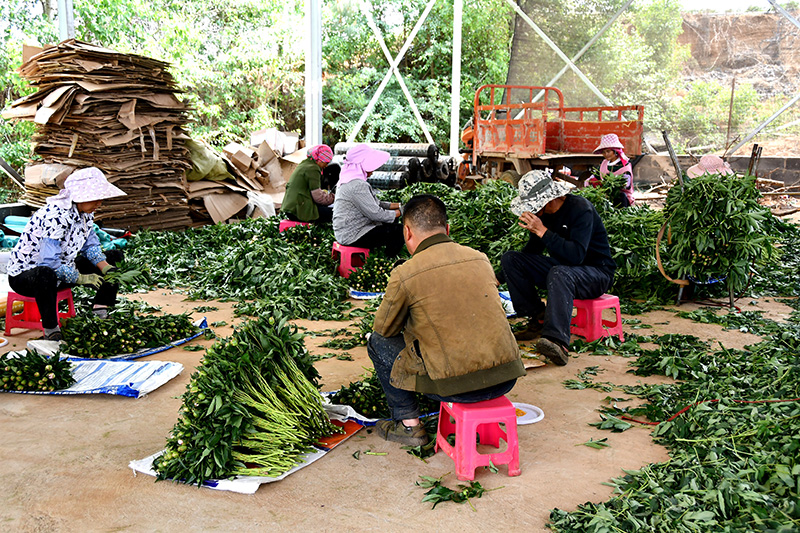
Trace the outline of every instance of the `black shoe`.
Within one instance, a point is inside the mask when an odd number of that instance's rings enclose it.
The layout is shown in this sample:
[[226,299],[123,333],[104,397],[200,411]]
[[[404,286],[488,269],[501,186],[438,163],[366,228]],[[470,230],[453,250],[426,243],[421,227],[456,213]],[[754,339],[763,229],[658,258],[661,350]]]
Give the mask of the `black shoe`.
[[567,364],[569,359],[569,352],[567,348],[558,342],[545,338],[540,338],[536,345],[536,350],[546,358],[558,366],[563,366]]

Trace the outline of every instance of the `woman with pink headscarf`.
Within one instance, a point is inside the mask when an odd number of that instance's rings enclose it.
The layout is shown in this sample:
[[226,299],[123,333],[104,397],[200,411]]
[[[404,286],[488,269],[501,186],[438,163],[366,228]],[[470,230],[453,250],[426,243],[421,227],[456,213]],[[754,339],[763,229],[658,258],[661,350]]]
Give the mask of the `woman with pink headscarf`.
[[373,189],[367,181],[368,176],[387,162],[390,157],[388,152],[376,150],[365,144],[358,144],[348,150],[339,178],[333,212],[333,226],[335,238],[340,244],[371,249],[378,247],[384,247],[388,257],[397,257],[404,245],[402,225],[394,222],[401,216],[401,207],[399,203],[394,203],[379,201]]
[[285,195],[281,206],[281,210],[289,220],[304,222],[330,222],[332,218],[332,205],[334,201],[334,194],[321,189],[321,181],[322,171],[326,168],[333,158],[333,152],[329,146],[322,144],[311,148],[308,153],[308,157],[299,164],[292,174],[286,187]]
[[105,199],[127,195],[109,182],[98,168],[90,167],[73,172],[66,180],[63,188],[58,195],[47,199],[46,205],[35,212],[26,226],[18,242],[11,252],[7,270],[11,289],[21,295],[35,298],[40,314],[46,340],[62,340],[57,314],[57,291],[77,285],[93,286],[97,291],[93,304],[95,314],[102,318],[107,317],[108,309],[116,303],[117,285],[105,282],[103,276],[113,269],[113,264],[122,258],[120,253],[115,257],[107,257],[101,249],[99,240],[94,230],[94,212]]
[[632,175],[632,166],[624,151],[624,147],[616,134],[607,134],[602,136],[600,145],[594,151],[595,154],[602,153],[604,159],[601,164],[599,172],[600,178],[591,178],[588,182],[597,187],[604,177],[610,174],[627,176],[626,183],[616,198],[612,199],[612,203],[617,207],[628,207],[634,205],[635,201],[633,196]]

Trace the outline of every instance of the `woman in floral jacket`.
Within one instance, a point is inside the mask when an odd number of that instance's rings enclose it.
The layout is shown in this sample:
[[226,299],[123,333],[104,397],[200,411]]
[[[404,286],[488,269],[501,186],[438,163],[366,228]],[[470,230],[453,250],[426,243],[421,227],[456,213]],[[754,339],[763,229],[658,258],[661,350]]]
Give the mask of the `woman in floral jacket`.
[[121,257],[107,258],[101,250],[99,240],[94,231],[94,212],[105,199],[126,195],[123,191],[108,182],[102,172],[94,166],[76,171],[67,178],[62,189],[57,196],[48,198],[46,205],[33,214],[19,241],[12,251],[7,270],[10,288],[19,294],[35,298],[41,317],[46,340],[58,340],[62,338],[57,315],[57,291],[77,285],[90,285],[97,289],[94,305],[94,313],[101,317],[107,316],[108,308],[116,302],[117,285],[104,282],[102,275],[107,274]]

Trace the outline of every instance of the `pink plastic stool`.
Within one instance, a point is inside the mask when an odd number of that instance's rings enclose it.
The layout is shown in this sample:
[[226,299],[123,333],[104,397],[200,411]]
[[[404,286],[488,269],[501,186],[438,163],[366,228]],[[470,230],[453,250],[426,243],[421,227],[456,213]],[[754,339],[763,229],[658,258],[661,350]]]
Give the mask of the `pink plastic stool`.
[[[503,396],[495,399],[474,403],[441,402],[435,450],[441,449],[454,460],[458,480],[474,480],[475,468],[483,466],[508,464],[508,476],[520,476],[519,457],[519,450],[516,409],[507,397]],[[500,438],[506,441],[507,449],[501,452],[485,454],[478,452],[476,444],[476,435],[479,435],[481,444],[500,448]],[[448,444],[447,437],[451,434],[455,434],[455,447]],[[499,426],[505,423],[505,431]]]
[[[5,331],[5,335],[10,335],[12,328],[35,329],[43,330],[40,314],[34,298],[20,295],[14,292],[9,292],[7,297]],[[73,317],[76,315],[73,299],[72,291],[68,288],[57,292],[57,304],[64,300],[68,300],[68,311],[65,313],[58,312],[57,314],[59,319]],[[22,312],[15,314],[13,312],[13,304],[18,301],[24,302],[24,306]]]
[[310,224],[306,222],[292,221],[285,219],[280,221],[279,226],[279,233],[280,233],[288,229],[299,225],[304,226],[309,226]]
[[[574,299],[573,304],[578,312],[571,322],[571,333],[582,336],[590,342],[605,336],[617,335],[621,341],[624,340],[620,307],[620,303],[618,297],[604,293],[600,298],[586,300]],[[614,308],[616,316],[615,321],[604,320],[602,315],[604,309]]]
[[369,254],[369,249],[342,245],[334,240],[332,250],[332,256],[334,260],[339,262],[338,272],[343,278],[348,278],[351,273],[365,264]]

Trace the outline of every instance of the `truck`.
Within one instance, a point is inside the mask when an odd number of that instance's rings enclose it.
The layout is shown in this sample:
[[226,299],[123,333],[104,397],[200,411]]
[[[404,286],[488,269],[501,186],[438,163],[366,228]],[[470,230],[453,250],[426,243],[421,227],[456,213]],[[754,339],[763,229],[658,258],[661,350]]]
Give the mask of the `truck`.
[[[516,185],[520,177],[534,168],[552,168],[555,175],[580,187],[602,160],[602,156],[593,153],[602,135],[612,133],[617,134],[625,149],[626,154],[635,161],[642,152],[643,120],[644,107],[640,105],[585,107],[565,107],[563,92],[555,87],[488,84],[477,89],[474,100],[474,113],[470,124],[462,133],[462,139],[467,145],[466,153],[471,155],[459,168],[459,182],[464,186],[468,179],[477,180],[488,178],[500,179]],[[569,171],[561,172],[562,167],[567,167]]]

